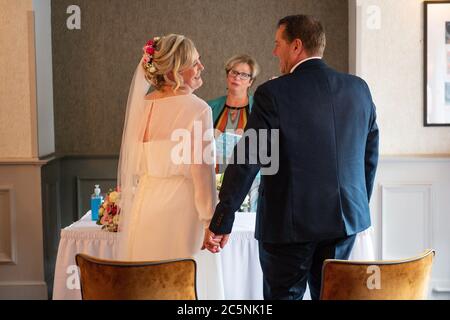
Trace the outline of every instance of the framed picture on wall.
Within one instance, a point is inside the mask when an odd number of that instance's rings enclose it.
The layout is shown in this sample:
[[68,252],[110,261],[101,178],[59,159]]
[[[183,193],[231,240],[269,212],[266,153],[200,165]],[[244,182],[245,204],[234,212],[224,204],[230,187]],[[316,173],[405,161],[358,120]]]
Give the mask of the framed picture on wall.
[[450,1],[425,1],[425,11],[424,55],[424,66],[425,70],[424,75],[424,126],[450,126]]

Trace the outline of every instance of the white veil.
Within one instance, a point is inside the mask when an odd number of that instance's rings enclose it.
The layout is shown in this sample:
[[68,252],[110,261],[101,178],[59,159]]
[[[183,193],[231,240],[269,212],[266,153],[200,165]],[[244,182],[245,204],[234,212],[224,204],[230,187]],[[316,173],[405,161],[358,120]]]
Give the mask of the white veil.
[[116,258],[123,260],[127,260],[129,251],[126,245],[129,241],[125,241],[132,231],[129,227],[132,219],[132,211],[133,201],[141,172],[141,163],[143,147],[143,139],[150,108],[146,108],[146,100],[144,99],[150,88],[150,85],[145,77],[145,72],[142,64],[143,60],[142,58],[135,71],[130,88],[127,103],[120,154],[118,166],[117,184],[120,191],[119,205],[120,209],[120,214],[118,236],[118,242],[116,246]]

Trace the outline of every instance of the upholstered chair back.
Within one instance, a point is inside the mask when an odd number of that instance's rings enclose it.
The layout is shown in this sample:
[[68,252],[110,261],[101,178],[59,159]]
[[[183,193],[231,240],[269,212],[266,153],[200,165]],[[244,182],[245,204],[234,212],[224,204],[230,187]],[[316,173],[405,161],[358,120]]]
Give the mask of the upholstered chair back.
[[435,254],[434,250],[426,250],[424,253],[416,257],[408,259],[391,261],[349,261],[330,259],[324,261],[322,277],[321,299],[326,300],[409,300],[426,299],[431,273],[433,259]]
[[129,262],[97,259],[83,254],[76,255],[76,262],[79,268],[82,299],[87,300],[191,300],[197,299],[196,288],[196,264],[194,260],[188,259],[165,261],[139,262]]

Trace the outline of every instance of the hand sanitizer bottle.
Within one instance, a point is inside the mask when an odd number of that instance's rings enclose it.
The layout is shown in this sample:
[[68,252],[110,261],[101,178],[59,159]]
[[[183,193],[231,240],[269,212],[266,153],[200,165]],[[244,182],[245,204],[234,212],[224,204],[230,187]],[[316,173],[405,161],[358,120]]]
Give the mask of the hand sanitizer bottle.
[[91,217],[93,221],[97,221],[98,219],[98,212],[103,200],[103,198],[100,194],[101,190],[99,187],[99,185],[95,185],[94,193],[91,196]]

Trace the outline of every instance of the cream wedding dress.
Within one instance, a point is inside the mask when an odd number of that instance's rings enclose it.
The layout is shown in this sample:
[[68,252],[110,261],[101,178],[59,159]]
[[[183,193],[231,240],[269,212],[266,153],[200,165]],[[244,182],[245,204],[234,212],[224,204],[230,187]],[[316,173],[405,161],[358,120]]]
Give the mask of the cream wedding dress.
[[[140,175],[131,211],[127,216],[129,220],[128,229],[122,243],[122,258],[133,261],[152,261],[185,258],[194,258],[197,262],[197,289],[199,298],[218,299],[223,298],[223,289],[220,284],[220,265],[217,255],[204,251],[200,252],[204,234],[204,228],[208,227],[216,205],[216,193],[214,163],[205,163],[205,159],[199,158],[193,165],[190,160],[180,164],[180,155],[185,156],[187,151],[187,159],[193,160],[195,152],[208,155],[208,150],[214,150],[214,146],[208,138],[213,136],[213,127],[211,109],[205,102],[193,94],[188,94],[145,101],[150,109],[146,138],[150,141],[142,142],[142,174]],[[180,152],[181,135],[193,142]],[[214,159],[214,152],[210,156]]]
[[[207,142],[202,140],[204,131],[212,128],[212,121],[210,108],[205,102],[192,94],[167,97],[154,100],[147,100],[148,107],[151,108],[147,128],[149,141],[142,142],[142,172],[140,176],[131,211],[127,217],[129,220],[127,237],[121,241],[126,241],[125,257],[131,260],[163,260],[190,257],[198,253],[202,244],[204,229],[208,226],[215,208],[216,200],[214,164],[190,164],[188,160],[180,164],[176,157],[180,152],[173,152],[180,149],[180,134],[187,133],[192,140],[191,146],[197,144],[206,148]],[[194,122],[200,125],[202,132],[194,132]],[[187,153],[192,150],[182,150]]]

